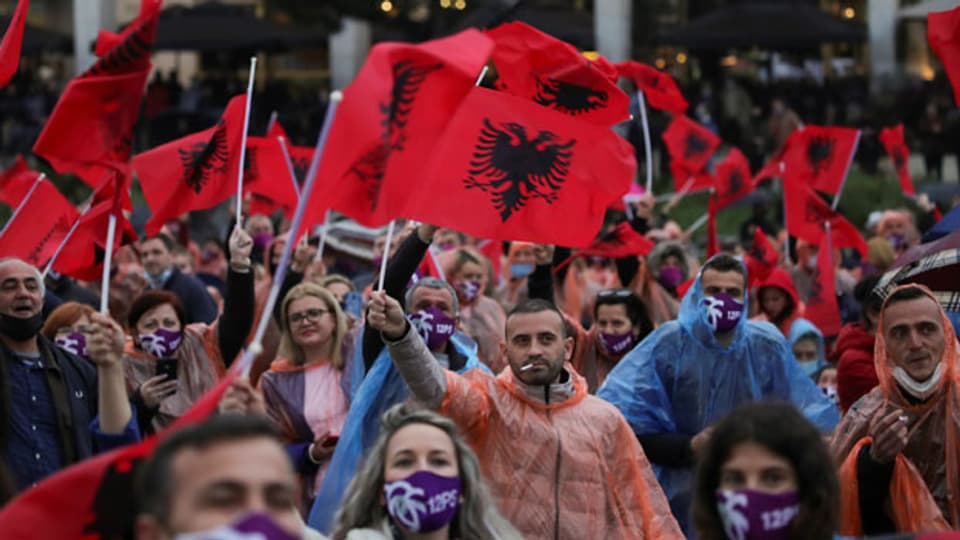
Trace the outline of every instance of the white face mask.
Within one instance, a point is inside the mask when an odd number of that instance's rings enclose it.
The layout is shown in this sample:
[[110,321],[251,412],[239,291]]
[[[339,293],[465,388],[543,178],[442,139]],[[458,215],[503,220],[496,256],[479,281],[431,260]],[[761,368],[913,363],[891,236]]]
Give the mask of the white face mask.
[[937,389],[943,374],[944,363],[940,362],[932,376],[925,381],[919,382],[914,379],[901,367],[896,367],[892,373],[893,378],[899,383],[902,388],[915,398],[922,400],[928,399]]

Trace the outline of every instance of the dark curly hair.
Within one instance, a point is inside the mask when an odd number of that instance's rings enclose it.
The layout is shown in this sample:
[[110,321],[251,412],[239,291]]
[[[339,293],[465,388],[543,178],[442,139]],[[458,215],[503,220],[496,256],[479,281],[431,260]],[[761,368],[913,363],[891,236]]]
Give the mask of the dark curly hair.
[[839,515],[839,488],[835,468],[820,432],[789,403],[773,401],[763,401],[744,405],[733,410],[717,424],[698,463],[692,509],[693,525],[700,540],[727,540],[717,508],[715,493],[719,485],[722,467],[730,458],[735,448],[744,443],[756,443],[790,462],[796,475],[800,510],[792,523],[789,537],[793,540],[831,540],[838,525]]

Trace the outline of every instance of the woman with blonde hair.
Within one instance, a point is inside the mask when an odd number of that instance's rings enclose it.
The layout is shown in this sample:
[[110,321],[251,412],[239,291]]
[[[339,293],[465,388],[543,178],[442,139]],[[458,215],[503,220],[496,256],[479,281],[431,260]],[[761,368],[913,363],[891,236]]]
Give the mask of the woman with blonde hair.
[[473,248],[462,247],[455,249],[452,263],[446,270],[446,274],[457,293],[460,304],[460,324],[463,331],[477,342],[479,358],[495,373],[499,373],[507,364],[501,357],[500,346],[504,342],[506,316],[501,306],[493,299],[483,294],[487,287],[490,273],[490,262]]
[[337,540],[371,540],[420,537],[430,534],[434,538],[470,540],[520,538],[519,534],[499,513],[482,478],[477,457],[464,440],[451,420],[435,412],[408,404],[397,404],[386,411],[381,420],[380,435],[347,490],[336,516],[332,539]]
[[331,457],[349,409],[349,384],[346,365],[352,356],[352,341],[348,339],[347,319],[333,295],[321,286],[307,281],[292,288],[281,302],[279,320],[281,334],[278,357],[261,377],[259,382],[269,415],[281,428],[288,442],[288,450],[303,481],[303,507],[308,508]]

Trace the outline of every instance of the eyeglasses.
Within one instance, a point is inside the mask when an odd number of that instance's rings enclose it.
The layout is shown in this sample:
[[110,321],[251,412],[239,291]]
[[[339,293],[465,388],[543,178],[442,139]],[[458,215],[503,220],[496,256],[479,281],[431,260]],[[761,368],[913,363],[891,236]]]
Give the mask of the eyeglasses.
[[330,313],[330,310],[314,308],[315,309],[309,309],[303,312],[295,313],[289,315],[289,320],[291,325],[295,325],[308,319],[314,321],[315,321],[325,314]]
[[600,291],[597,295],[598,298],[610,298],[608,297],[625,298],[631,296],[633,293],[633,291],[626,289],[611,289]]

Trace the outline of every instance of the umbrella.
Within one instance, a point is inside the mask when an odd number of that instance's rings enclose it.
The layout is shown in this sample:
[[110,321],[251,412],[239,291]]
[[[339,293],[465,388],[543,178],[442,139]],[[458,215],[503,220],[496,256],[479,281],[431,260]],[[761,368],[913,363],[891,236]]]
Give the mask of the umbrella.
[[777,3],[771,4],[751,2],[720,7],[660,36],[658,41],[662,44],[684,46],[695,49],[721,49],[758,47],[772,49],[798,49],[807,48],[830,42],[863,42],[866,38],[866,30],[863,25],[842,20],[832,16],[813,5],[796,3]]
[[[25,26],[23,41],[21,50],[23,54],[28,54],[46,51],[67,52],[73,50],[73,44],[71,36],[49,29],[32,25],[28,23]],[[0,17],[0,29],[9,28],[10,18],[9,16]]]
[[905,253],[895,262],[898,266],[883,275],[874,290],[885,298],[896,286],[907,283],[916,283],[925,285],[933,291],[935,296],[947,311],[960,312],[960,281],[956,278],[960,270],[960,232],[955,232],[939,240],[912,248]]
[[957,206],[945,215],[924,235],[923,240],[929,242],[943,237],[949,235],[954,232],[960,230],[960,206]]
[[194,7],[172,6],[161,11],[154,50],[182,50],[205,51],[242,50],[277,51],[309,47],[323,47],[327,45],[328,30],[319,31],[302,29],[294,26],[281,24],[257,17],[253,11],[245,6],[227,5],[212,1]]

